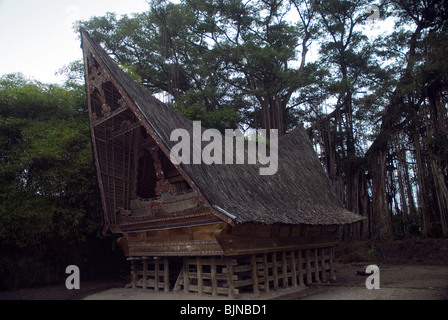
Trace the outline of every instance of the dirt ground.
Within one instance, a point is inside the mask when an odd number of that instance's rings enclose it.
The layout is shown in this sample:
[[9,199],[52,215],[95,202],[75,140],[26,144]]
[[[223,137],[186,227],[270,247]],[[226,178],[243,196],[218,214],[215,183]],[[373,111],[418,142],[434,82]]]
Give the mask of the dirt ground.
[[[258,295],[247,293],[240,294],[236,299],[243,300],[393,300],[448,300],[448,241],[439,241],[435,243],[420,242],[385,244],[353,243],[348,246],[341,245],[338,249],[337,262],[335,266],[336,272],[336,281],[317,283],[309,286],[293,288],[284,288]],[[192,294],[155,292],[148,290],[124,288],[127,282],[119,278],[107,281],[89,281],[83,282],[81,277],[81,289],[67,290],[64,284],[39,288],[0,292],[0,300],[159,300],[194,300],[227,299],[227,297],[213,297],[205,295]],[[379,289],[367,289],[365,284],[368,276],[365,272],[366,265],[376,264],[379,269]]]
[[[242,300],[268,300],[272,299],[289,300],[448,300],[448,265],[425,265],[419,264],[407,265],[377,264],[380,271],[380,289],[367,289],[365,283],[368,275],[362,274],[367,264],[361,263],[337,263],[336,268],[336,281],[314,284],[310,286],[291,288],[281,288],[276,291],[254,295],[250,293],[242,293],[235,299]],[[194,300],[227,299],[227,297],[212,297],[207,295],[155,292],[148,290],[125,288],[126,282],[122,280],[115,281],[98,281],[82,282],[79,290],[67,290],[64,285],[0,292],[0,300],[77,300],[81,299],[92,300]]]

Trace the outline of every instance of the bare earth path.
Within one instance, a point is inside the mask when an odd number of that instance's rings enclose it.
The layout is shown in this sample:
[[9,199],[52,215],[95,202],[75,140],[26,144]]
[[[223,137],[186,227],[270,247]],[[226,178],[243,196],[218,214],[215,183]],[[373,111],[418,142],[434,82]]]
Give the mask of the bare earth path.
[[[365,269],[365,264],[354,263],[356,264],[338,264],[337,269],[337,280],[334,282],[317,284],[300,288],[280,289],[276,292],[261,294],[256,296],[250,293],[242,294],[237,299],[264,300],[270,299],[293,300],[448,300],[448,266],[401,265],[378,265],[380,272],[380,289],[366,289],[365,282],[369,275],[360,275]],[[85,299],[94,300],[103,300],[128,299],[137,300],[192,299],[212,299],[210,296],[189,295],[170,293],[145,292],[142,290],[120,289],[112,289],[86,296]],[[227,297],[218,297],[223,300]]]
[[[310,286],[293,288],[281,289],[256,296],[249,293],[240,294],[239,300],[266,300],[270,299],[293,300],[448,300],[448,239],[436,239],[434,240],[410,240],[383,242],[355,241],[340,244],[337,249],[336,281],[327,283],[314,284]],[[0,300],[160,300],[209,300],[214,297],[204,295],[176,293],[152,292],[148,290],[124,288],[127,282],[118,277],[114,280],[102,281],[83,281],[81,272],[81,288],[77,290],[67,290],[64,281],[58,285],[11,291],[0,291]],[[380,289],[367,289],[365,284],[368,275],[364,274],[367,265],[375,264],[379,267],[380,283]],[[228,297],[217,297],[224,300]]]
[[[385,264],[377,263],[380,270],[380,289],[367,289],[365,285],[367,275],[359,274],[365,271],[366,263],[339,263],[336,267],[337,280],[333,282],[317,284],[305,287],[281,289],[275,292],[266,293],[255,296],[249,293],[241,294],[237,299],[244,300],[266,300],[270,299],[293,300],[448,300],[448,265],[435,265],[413,264],[409,265]],[[193,294],[153,292],[148,290],[124,288],[126,282],[122,280],[112,281],[81,282],[81,290],[67,290],[64,284],[39,288],[0,292],[0,300],[78,300],[82,299],[93,300],[205,300],[216,299],[210,296],[204,296]],[[217,299],[228,299],[225,297],[218,297]]]
[[386,265],[378,264],[380,271],[380,289],[367,289],[365,283],[368,275],[359,275],[365,268],[366,264],[358,264],[349,264],[339,265],[336,282],[332,284],[315,285],[301,292],[295,297],[290,297],[291,299],[312,300],[448,300],[448,266],[403,265]]

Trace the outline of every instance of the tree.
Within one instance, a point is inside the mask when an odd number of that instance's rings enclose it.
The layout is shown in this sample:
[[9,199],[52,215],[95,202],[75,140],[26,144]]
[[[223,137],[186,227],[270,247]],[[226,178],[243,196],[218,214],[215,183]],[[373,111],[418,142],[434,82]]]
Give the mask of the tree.
[[421,229],[424,236],[440,234],[446,235],[447,182],[445,153],[446,147],[435,148],[430,142],[435,135],[440,146],[447,146],[442,141],[446,136],[445,67],[441,65],[446,60],[441,53],[445,52],[446,34],[446,10],[442,1],[394,1],[381,8],[383,17],[391,16],[396,18],[396,27],[387,37],[375,39],[375,48],[368,44],[366,34],[355,28],[357,23],[362,23],[366,3],[359,1],[337,2],[327,0],[314,2],[327,35],[321,46],[321,65],[330,62],[324,98],[333,97],[334,110],[326,114],[317,106],[310,106],[317,118],[309,118],[311,123],[310,133],[315,132],[313,137],[321,145],[322,157],[330,177],[334,182],[341,198],[348,208],[368,218],[360,233],[372,237],[391,238],[393,230],[392,222],[399,218],[409,226],[403,228],[403,234],[410,235],[411,221],[416,221],[418,212],[421,217]]
[[[371,214],[370,201],[367,190],[365,172],[368,168],[364,155],[367,150],[368,142],[378,106],[373,103],[385,80],[385,75],[378,61],[378,56],[374,46],[364,32],[363,27],[367,20],[366,9],[369,3],[365,1],[344,1],[322,0],[313,2],[314,10],[318,15],[322,28],[322,36],[320,42],[320,53],[319,66],[323,69],[322,73],[327,74],[320,83],[321,99],[316,103],[308,104],[309,109],[307,118],[311,123],[309,130],[313,137],[320,146],[322,160],[341,200],[348,209],[367,217]],[[379,203],[374,200],[375,212],[383,210],[378,207]],[[380,229],[384,230],[389,229],[387,221]],[[362,232],[368,232],[366,223]],[[382,171],[377,173],[382,176]]]
[[[198,15],[209,17],[203,29],[212,43],[212,50],[222,63],[223,74],[229,85],[243,95],[251,98],[253,107],[246,115],[249,126],[254,128],[277,129],[281,136],[293,127],[288,107],[292,96],[303,84],[307,47],[311,38],[316,31],[313,22],[313,15],[307,2],[302,3],[273,0],[269,1],[244,3],[239,1],[225,3],[209,1],[188,1]],[[301,22],[295,26],[285,18],[290,11],[292,6],[301,15]],[[297,61],[297,49],[301,45],[301,59]],[[294,67],[294,62],[300,66]]]
[[[410,152],[401,152],[400,163],[405,166],[414,159],[417,165],[413,169],[417,183],[417,201],[420,213],[422,234],[425,236],[434,235],[448,236],[447,214],[448,206],[447,182],[448,184],[446,142],[448,137],[446,103],[447,81],[446,82],[447,24],[448,13],[445,1],[433,0],[416,2],[404,0],[391,1],[391,8],[397,19],[397,32],[393,32],[388,39],[385,51],[402,63],[393,70],[398,76],[395,87],[383,116],[381,128],[368,153],[373,154],[379,150],[392,149],[389,144],[397,134],[404,133],[405,141],[410,147]],[[406,197],[402,191],[402,202],[405,207],[413,208],[415,202],[410,191]],[[412,188],[404,177],[408,189]],[[412,208],[411,213],[416,213]],[[437,146],[433,143],[437,140]]]
[[59,236],[67,240],[74,241],[83,236],[77,226],[88,216],[88,210],[94,209],[96,205],[92,163],[92,157],[90,146],[88,122],[86,118],[86,102],[82,87],[67,89],[53,85],[48,86],[37,82],[31,82],[18,75],[6,75],[0,79],[0,124],[1,172],[2,178],[1,191],[2,205],[0,209],[1,228],[0,239],[3,244],[11,243],[21,247],[38,243],[50,235]]
[[[294,103],[293,95],[310,83],[310,73],[316,69],[311,66],[307,69],[306,58],[310,42],[317,32],[314,22],[314,15],[308,2],[284,1],[243,2],[239,1],[222,2],[199,0],[174,4],[163,1],[153,1],[150,11],[129,18],[125,16],[118,20],[113,14],[83,22],[83,26],[116,57],[122,65],[134,65],[144,85],[154,92],[166,92],[174,98],[174,105],[178,110],[196,120],[199,115],[206,123],[222,129],[224,124],[233,129],[243,122],[253,128],[279,129],[280,136],[295,126],[294,109],[298,103]],[[293,23],[285,17],[293,10],[301,17],[298,23]],[[221,117],[225,123],[215,122]]]
[[[27,80],[23,75],[4,75],[0,80],[0,249],[2,253],[0,260],[0,287],[41,284],[49,279],[53,280],[59,273],[54,269],[65,263],[64,258],[77,256],[80,244],[92,239],[97,239],[100,233],[101,211],[95,178],[84,87],[71,84],[67,87],[54,85],[49,85]],[[29,262],[24,266],[11,267],[11,261],[17,261],[25,259]]]

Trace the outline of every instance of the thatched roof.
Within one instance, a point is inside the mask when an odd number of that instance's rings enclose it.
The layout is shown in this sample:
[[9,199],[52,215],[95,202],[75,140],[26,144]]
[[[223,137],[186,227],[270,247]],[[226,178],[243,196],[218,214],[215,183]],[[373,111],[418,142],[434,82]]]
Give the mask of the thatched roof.
[[[182,164],[178,166],[180,172],[188,176],[193,188],[200,192],[210,205],[216,210],[232,219],[234,223],[257,223],[270,224],[275,223],[316,225],[345,224],[357,221],[363,218],[346,210],[338,201],[327,176],[322,167],[302,126],[300,124],[296,129],[279,139],[278,160],[278,172],[273,175],[259,175],[259,165],[243,164]],[[154,97],[120,68],[99,45],[92,40],[86,31],[82,30],[82,39],[87,39],[95,52],[95,57],[99,58],[135,105],[140,113],[137,117],[148,124],[151,129],[151,135],[165,153],[169,153],[177,141],[169,141],[172,130],[182,128],[192,133],[193,123]]]

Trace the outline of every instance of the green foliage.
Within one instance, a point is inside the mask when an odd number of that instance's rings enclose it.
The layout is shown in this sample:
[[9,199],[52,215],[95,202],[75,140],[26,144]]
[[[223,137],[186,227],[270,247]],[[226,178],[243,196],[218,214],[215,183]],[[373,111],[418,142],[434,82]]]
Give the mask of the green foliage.
[[374,260],[377,259],[379,254],[377,248],[373,242],[370,247],[371,248],[367,250],[367,255],[370,260]]
[[[55,243],[62,243],[66,246],[62,251],[91,239],[97,239],[101,222],[99,196],[97,192],[91,147],[84,87],[71,82],[65,86],[49,85],[27,80],[21,75],[6,75],[0,78],[0,249],[4,255],[0,262],[0,274],[6,271],[13,256],[19,260],[23,258],[19,253],[29,252],[34,256],[41,249],[53,247]],[[15,279],[10,279],[14,284],[20,272],[8,275]],[[45,262],[32,260],[37,266]],[[56,260],[63,255],[55,254]],[[4,282],[0,286],[8,286]]]

